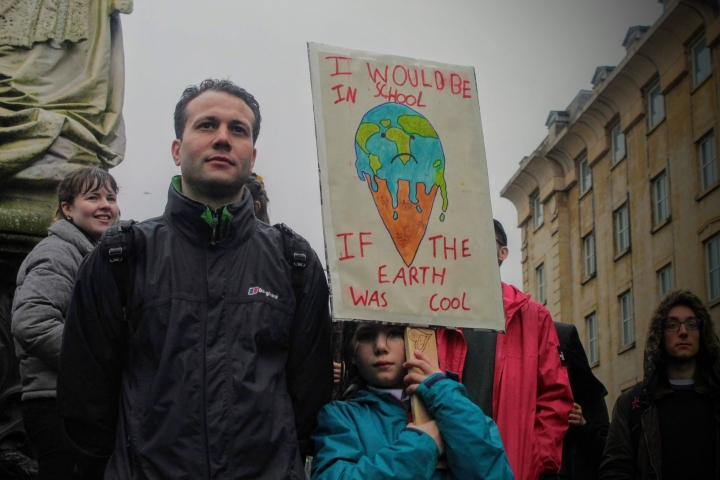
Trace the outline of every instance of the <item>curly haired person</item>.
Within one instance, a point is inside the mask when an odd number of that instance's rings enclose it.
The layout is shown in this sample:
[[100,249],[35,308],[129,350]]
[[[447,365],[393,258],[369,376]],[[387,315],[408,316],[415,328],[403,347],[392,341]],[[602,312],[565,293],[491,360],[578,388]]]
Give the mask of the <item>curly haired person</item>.
[[677,290],[667,294],[655,310],[650,323],[645,352],[645,372],[644,379],[619,397],[616,403],[600,470],[600,479],[719,479],[720,444],[718,437],[720,422],[720,345],[709,312],[698,297],[688,290]]

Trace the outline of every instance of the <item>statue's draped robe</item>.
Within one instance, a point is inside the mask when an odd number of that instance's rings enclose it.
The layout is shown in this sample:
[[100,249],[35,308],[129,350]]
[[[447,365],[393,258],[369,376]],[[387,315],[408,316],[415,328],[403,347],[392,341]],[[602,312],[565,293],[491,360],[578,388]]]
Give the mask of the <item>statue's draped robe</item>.
[[108,169],[122,162],[125,150],[125,130],[121,112],[124,94],[124,65],[122,35],[119,14],[132,12],[132,0],[0,0],[0,185],[14,180],[23,183],[58,181],[71,171],[83,165],[97,165]]

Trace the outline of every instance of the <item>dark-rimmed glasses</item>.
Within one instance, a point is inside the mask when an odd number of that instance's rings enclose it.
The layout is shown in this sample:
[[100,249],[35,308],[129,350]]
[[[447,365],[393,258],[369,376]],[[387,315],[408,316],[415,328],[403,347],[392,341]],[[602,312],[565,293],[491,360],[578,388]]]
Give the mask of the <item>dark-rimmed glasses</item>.
[[665,325],[665,330],[669,332],[675,332],[680,331],[681,325],[685,325],[687,331],[693,331],[698,330],[700,324],[700,320],[694,317],[690,317],[684,321],[680,321],[676,319],[667,319]]

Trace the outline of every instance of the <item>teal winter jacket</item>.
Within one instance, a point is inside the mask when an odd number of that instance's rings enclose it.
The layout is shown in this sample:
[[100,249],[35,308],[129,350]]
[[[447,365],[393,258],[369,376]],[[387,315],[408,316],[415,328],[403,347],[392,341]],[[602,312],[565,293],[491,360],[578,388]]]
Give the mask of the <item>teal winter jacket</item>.
[[312,479],[463,479],[509,480],[513,478],[496,424],[468,399],[464,386],[440,373],[435,373],[418,386],[417,392],[436,421],[445,443],[448,470],[436,470],[439,450],[431,436],[417,429],[407,428],[408,413],[404,404],[389,394],[376,394],[362,389],[349,401],[336,401],[324,407],[319,414],[317,427],[313,434],[315,453],[312,466]]

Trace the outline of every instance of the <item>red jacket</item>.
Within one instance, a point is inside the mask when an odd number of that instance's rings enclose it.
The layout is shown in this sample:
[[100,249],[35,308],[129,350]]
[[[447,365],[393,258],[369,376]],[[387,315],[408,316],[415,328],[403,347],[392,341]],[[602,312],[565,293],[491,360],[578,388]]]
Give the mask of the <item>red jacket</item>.
[[566,368],[561,365],[558,337],[550,314],[547,309],[511,285],[502,283],[503,300],[506,319],[506,333],[500,333],[497,338],[493,392],[493,418],[497,424],[516,480],[536,480],[544,472],[557,472],[561,465],[563,439],[568,428],[568,416],[574,404]]

